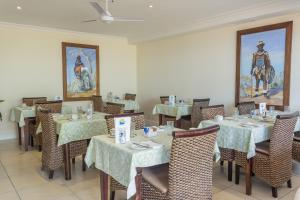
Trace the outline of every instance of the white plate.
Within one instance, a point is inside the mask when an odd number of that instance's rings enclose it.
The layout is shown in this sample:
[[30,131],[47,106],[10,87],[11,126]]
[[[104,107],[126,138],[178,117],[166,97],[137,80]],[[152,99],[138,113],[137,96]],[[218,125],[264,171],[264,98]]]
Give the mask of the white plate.
[[131,144],[130,147],[131,149],[136,150],[145,150],[150,148],[148,147],[143,147],[135,144]]

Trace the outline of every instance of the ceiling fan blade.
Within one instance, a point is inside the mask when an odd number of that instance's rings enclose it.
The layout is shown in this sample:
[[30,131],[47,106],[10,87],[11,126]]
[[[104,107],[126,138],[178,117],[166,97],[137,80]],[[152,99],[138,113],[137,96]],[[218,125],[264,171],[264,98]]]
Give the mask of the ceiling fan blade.
[[96,22],[98,20],[94,19],[92,20],[85,20],[80,23],[83,23]]
[[146,20],[143,19],[136,19],[132,18],[118,17],[113,17],[114,20],[112,21],[126,22],[142,22]]
[[104,9],[96,2],[90,2],[91,6],[93,6],[95,10],[99,13],[100,16],[105,15],[107,15],[107,12],[104,10],[106,9]]

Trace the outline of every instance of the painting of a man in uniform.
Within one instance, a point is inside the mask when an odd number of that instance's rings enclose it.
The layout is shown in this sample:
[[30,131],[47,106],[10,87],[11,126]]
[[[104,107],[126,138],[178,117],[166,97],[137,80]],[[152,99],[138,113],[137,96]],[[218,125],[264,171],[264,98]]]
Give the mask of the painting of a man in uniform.
[[90,48],[81,46],[76,46],[76,44],[71,44],[71,45],[67,43],[64,50],[63,55],[65,52],[64,64],[65,62],[64,70],[65,74],[64,81],[64,89],[66,89],[64,96],[69,99],[80,98],[88,98],[94,95],[98,94],[98,85],[97,87],[98,79],[98,53],[97,48]]
[[284,96],[285,89],[290,89],[285,87],[285,82],[290,80],[285,80],[286,60],[289,56],[286,56],[286,45],[287,29],[283,27],[284,28],[273,29],[259,32],[251,31],[248,33],[240,34],[240,45],[238,54],[239,58],[239,68],[237,72],[239,73],[239,92],[238,101],[241,102],[250,101],[254,101],[258,104],[264,102],[269,105],[282,106],[284,103]]

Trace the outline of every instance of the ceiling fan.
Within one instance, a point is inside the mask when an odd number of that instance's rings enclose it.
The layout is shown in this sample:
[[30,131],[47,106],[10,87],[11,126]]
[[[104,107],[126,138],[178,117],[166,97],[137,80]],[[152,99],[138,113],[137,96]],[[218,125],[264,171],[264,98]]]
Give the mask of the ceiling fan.
[[[105,0],[105,10],[100,4],[99,6],[98,2],[90,2],[90,5],[97,11],[100,16],[100,20],[104,22],[104,23],[108,23],[108,24],[112,22],[141,22],[145,20],[141,19],[137,19],[122,17],[116,17],[111,14],[108,9],[108,0]],[[96,19],[92,19],[94,20],[89,20],[83,21],[84,23],[87,22],[94,22],[98,20]]]

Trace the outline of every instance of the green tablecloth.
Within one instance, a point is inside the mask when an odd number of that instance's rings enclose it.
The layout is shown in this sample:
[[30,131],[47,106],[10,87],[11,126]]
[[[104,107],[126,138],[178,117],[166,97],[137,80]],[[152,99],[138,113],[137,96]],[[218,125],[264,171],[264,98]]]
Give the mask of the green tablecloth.
[[124,104],[125,106],[124,110],[131,110],[138,111],[139,109],[139,105],[137,101],[130,100],[118,99],[114,99],[110,101],[109,100],[105,100],[105,102],[109,102],[114,103]]
[[[128,198],[135,194],[136,190],[135,185],[136,167],[146,167],[158,165],[168,163],[170,158],[170,154],[172,142],[171,132],[165,131],[161,132],[158,136],[149,138],[143,135],[143,130],[136,130],[137,136],[136,136],[130,140],[135,141],[146,141],[150,139],[154,142],[161,144],[163,144],[163,146],[159,148],[154,148],[143,150],[134,150],[131,148],[131,143],[123,144],[116,144],[114,138],[111,138],[107,135],[102,135],[93,137],[90,142],[87,152],[86,156],[85,161],[88,166],[95,164],[95,167],[111,176],[123,185],[128,186],[127,195]],[[218,161],[219,157],[219,150],[216,143],[215,148],[215,154]]]
[[176,117],[176,120],[179,120],[182,116],[191,115],[192,107],[192,105],[190,104],[177,104],[174,106],[163,104],[157,104],[153,109],[153,115],[158,114],[166,115]]
[[[199,128],[205,127],[213,125],[218,124],[220,125],[220,129],[217,136],[217,142],[219,147],[233,149],[238,151],[247,153],[247,158],[251,158],[251,157],[255,156],[255,143],[261,142],[270,139],[271,132],[274,124],[273,123],[259,122],[259,121],[244,117],[242,117],[237,120],[231,120],[225,119],[219,122],[212,120],[202,121],[199,126]],[[242,127],[240,123],[246,123],[251,122],[260,126],[258,127]]]
[[[104,117],[104,116],[108,114],[97,112],[94,114],[92,119],[82,118],[77,120],[73,120],[71,119],[71,115],[54,115],[54,120],[56,124],[56,132],[59,136],[58,137],[58,146],[74,141],[93,138],[91,137],[99,135],[107,134],[107,128],[106,121]],[[37,134],[38,134],[43,131],[42,130],[41,125],[39,125],[37,130]]]
[[28,107],[29,106],[24,107],[20,106],[17,106],[11,109],[10,118],[11,121],[16,122],[20,125],[18,126],[21,127],[25,126],[25,122],[24,118],[26,118],[35,117],[36,113],[35,111],[35,107],[34,106]]

